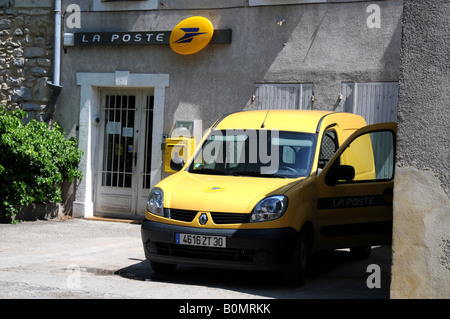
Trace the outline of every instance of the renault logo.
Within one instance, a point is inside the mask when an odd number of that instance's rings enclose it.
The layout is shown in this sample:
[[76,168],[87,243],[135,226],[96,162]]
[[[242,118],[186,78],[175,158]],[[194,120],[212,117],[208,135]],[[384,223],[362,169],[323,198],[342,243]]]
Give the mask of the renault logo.
[[199,221],[200,225],[205,225],[207,223],[208,219],[207,215],[204,213],[202,213],[199,218]]

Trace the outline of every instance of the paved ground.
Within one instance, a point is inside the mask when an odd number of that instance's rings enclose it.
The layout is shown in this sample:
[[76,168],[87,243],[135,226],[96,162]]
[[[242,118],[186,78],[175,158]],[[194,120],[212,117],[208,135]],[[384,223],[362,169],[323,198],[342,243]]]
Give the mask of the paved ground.
[[[26,222],[16,225],[0,224],[0,299],[27,298],[25,299],[48,298],[66,299],[91,298],[111,299],[115,298],[190,299],[254,299],[264,298],[299,299],[321,298],[378,299],[389,298],[389,293],[391,258],[391,248],[387,246],[373,248],[371,257],[364,261],[351,260],[348,251],[335,251],[317,256],[313,261],[313,269],[304,287],[298,288],[285,287],[278,273],[207,269],[183,266],[173,275],[163,276],[154,274],[144,256],[140,235],[140,225],[136,224],[78,219]],[[381,288],[368,288],[366,281],[373,272],[366,269],[371,264],[379,265],[381,272]]]

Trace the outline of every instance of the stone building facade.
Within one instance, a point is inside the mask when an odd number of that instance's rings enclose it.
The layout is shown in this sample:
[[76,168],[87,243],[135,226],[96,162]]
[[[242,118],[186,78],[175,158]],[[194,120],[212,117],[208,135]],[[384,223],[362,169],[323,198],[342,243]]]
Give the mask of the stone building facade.
[[[145,213],[145,205],[150,188],[166,176],[164,142],[177,128],[184,127],[193,135],[203,132],[224,114],[243,110],[279,108],[311,109],[356,112],[364,108],[355,108],[358,100],[366,103],[366,111],[376,101],[389,100],[396,106],[367,116],[368,123],[395,120],[398,84],[402,5],[402,0],[366,1],[255,0],[205,1],[128,1],[66,0],[62,2],[65,50],[61,58],[61,78],[63,86],[54,117],[64,128],[67,134],[76,137],[84,154],[80,166],[84,178],[77,186],[72,214],[79,217],[106,216],[111,217],[142,218]],[[208,19],[216,30],[231,30],[232,35],[229,43],[211,43],[199,52],[189,55],[178,54],[167,44],[150,42],[159,35],[174,30],[179,23],[195,15]],[[129,158],[134,155],[135,160],[120,168],[114,173],[134,176],[131,184],[114,187],[103,185],[104,166],[117,158]],[[136,109],[125,118],[109,119],[115,108]],[[113,108],[108,104],[111,98],[123,100],[126,108],[116,103]],[[75,6],[79,12],[79,24],[75,23],[77,14],[70,12]],[[387,119],[371,117],[386,114]],[[151,183],[139,182],[148,177]],[[149,122],[143,122],[148,114]]]
[[51,90],[47,84],[53,73],[54,19],[54,7],[52,1],[0,0],[0,104],[10,109],[21,108],[29,114],[28,119],[49,120],[48,108],[51,98]]

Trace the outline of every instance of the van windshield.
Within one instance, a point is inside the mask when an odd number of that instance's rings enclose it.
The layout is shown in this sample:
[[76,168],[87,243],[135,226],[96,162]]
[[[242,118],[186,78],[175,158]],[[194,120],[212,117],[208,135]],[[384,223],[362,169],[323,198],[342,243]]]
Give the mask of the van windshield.
[[191,163],[188,170],[190,173],[203,174],[265,177],[284,178],[294,178],[308,176],[311,170],[316,142],[316,135],[308,133],[280,131],[276,130],[220,130],[212,131]]

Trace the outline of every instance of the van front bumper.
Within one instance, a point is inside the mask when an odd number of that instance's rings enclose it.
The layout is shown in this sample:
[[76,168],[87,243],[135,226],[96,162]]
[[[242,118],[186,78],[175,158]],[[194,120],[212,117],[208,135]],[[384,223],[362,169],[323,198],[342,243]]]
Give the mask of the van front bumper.
[[[151,261],[172,264],[185,264],[209,267],[233,269],[262,270],[272,270],[283,269],[291,260],[298,233],[295,229],[289,227],[274,229],[218,229],[187,227],[161,223],[145,220],[141,227],[141,234],[146,258]],[[226,236],[226,248],[217,248],[176,244],[176,233],[184,233],[211,236]]]

